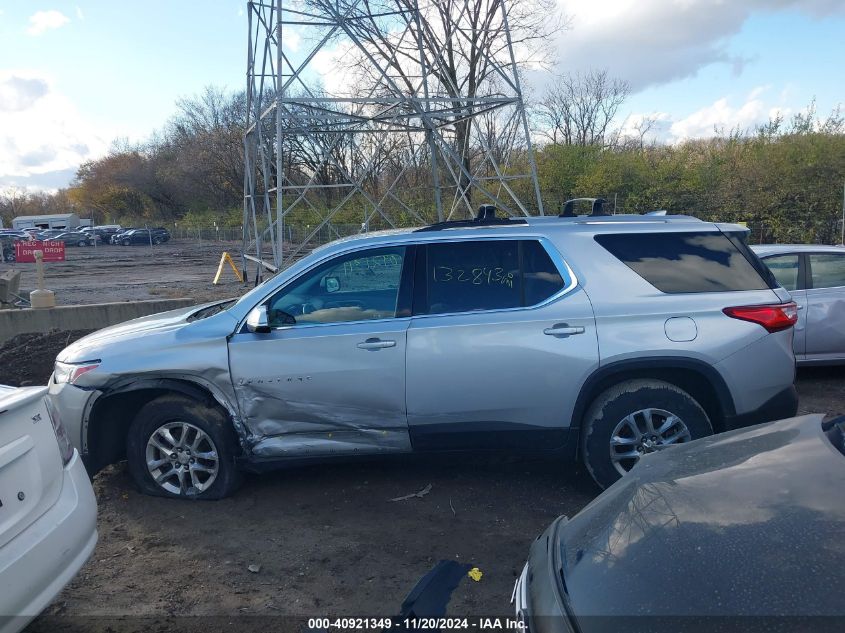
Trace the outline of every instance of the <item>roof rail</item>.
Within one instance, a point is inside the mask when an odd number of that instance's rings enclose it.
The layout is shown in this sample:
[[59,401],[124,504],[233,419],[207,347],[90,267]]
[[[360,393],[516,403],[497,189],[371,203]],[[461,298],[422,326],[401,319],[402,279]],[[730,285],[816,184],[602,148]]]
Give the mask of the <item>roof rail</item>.
[[591,216],[606,216],[610,214],[603,210],[603,206],[608,200],[601,198],[574,198],[566,201],[563,206],[559,217],[575,217],[574,206],[576,202],[591,202]]
[[476,217],[470,220],[458,220],[439,222],[418,229],[414,232],[422,232],[435,231],[454,228],[469,227],[494,226],[517,225],[528,225],[524,219],[516,218],[496,218],[496,206],[487,204],[480,206]]

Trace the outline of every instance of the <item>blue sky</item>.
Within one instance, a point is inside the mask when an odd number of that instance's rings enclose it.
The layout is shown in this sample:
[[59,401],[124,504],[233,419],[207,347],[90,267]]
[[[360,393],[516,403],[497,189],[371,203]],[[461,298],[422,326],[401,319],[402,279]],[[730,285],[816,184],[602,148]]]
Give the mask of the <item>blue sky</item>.
[[[245,86],[246,52],[245,0],[181,0],[45,2],[0,0],[0,190],[10,186],[50,189],[66,185],[81,162],[104,155],[114,138],[143,139],[166,122],[177,98],[194,95],[209,83],[237,90]],[[845,102],[842,65],[845,58],[845,0],[559,0],[563,12],[571,18],[571,27],[556,39],[557,72],[601,68],[630,82],[634,90],[618,123],[627,127],[646,115],[658,121],[653,132],[669,142],[711,135],[714,127],[754,126],[778,110],[787,115],[802,110],[815,96],[820,115],[827,115],[836,104]],[[529,79],[535,96],[552,80],[548,73],[531,73]]]

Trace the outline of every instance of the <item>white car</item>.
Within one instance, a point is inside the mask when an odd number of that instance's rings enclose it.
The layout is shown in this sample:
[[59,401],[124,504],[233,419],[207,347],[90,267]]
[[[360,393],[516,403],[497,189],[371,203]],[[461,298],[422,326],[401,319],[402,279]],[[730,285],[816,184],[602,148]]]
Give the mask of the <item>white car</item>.
[[78,453],[73,447],[58,416],[45,398],[46,387],[15,388],[0,385],[0,633],[14,633],[22,629],[45,608],[74,576],[91,555],[97,541],[96,520],[96,500],[88,477]]

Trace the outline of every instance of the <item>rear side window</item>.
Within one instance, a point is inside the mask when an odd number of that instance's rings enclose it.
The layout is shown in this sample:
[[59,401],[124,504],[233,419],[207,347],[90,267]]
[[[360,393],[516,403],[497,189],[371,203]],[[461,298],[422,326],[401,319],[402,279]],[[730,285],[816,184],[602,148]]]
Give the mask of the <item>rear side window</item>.
[[798,255],[780,255],[764,258],[763,261],[773,274],[779,285],[789,291],[798,289],[799,265],[799,260]]
[[596,241],[640,276],[662,292],[671,294],[686,293],[738,291],[768,289],[769,285],[744,253],[724,233],[710,232],[680,232],[596,235]]
[[535,240],[480,240],[430,244],[420,250],[423,261],[417,267],[417,287],[423,291],[418,294],[414,307],[414,314],[437,314],[504,309],[535,305],[552,296],[564,287],[564,279],[541,244]]
[[845,286],[845,256],[836,254],[810,254],[809,257],[812,282],[812,288],[828,288]]
[[524,305],[533,306],[545,300],[561,290],[565,284],[560,272],[554,264],[545,249],[538,241],[532,240],[522,241],[522,262],[524,293]]

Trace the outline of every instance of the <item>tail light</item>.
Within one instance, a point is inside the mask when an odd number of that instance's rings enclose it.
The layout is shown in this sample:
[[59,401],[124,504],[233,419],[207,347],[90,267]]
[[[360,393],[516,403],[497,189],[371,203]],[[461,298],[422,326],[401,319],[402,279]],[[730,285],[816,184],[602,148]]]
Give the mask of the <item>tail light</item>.
[[49,399],[45,398],[45,402],[47,410],[58,444],[64,466],[73,458],[74,448],[58,413],[52,404]]
[[723,312],[729,317],[758,324],[764,327],[768,332],[772,333],[784,330],[794,326],[798,318],[797,304],[794,302],[779,304],[731,307],[724,308]]

